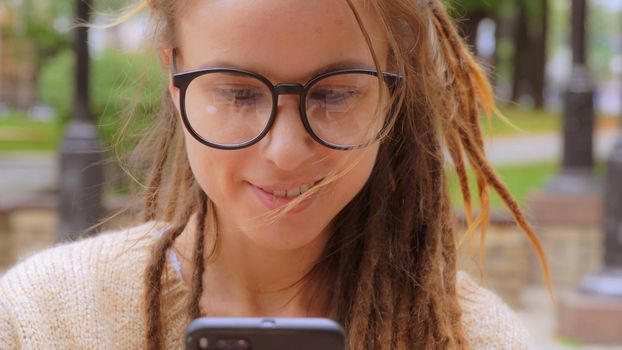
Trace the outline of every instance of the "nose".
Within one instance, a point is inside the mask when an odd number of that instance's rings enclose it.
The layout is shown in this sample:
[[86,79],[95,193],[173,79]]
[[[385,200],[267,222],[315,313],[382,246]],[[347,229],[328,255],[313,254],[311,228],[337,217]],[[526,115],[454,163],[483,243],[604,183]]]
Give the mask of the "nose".
[[303,125],[299,110],[299,100],[298,96],[292,95],[281,95],[279,99],[275,120],[270,130],[261,142],[262,156],[266,159],[270,161],[280,169],[286,171],[293,171],[300,168],[312,158],[314,153],[319,145],[311,137],[307,132]]

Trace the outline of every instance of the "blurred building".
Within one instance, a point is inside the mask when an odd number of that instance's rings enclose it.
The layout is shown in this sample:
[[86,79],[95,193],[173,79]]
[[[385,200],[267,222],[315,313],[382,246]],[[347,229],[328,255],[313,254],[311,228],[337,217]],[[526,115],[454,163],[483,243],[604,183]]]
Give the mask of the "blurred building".
[[16,108],[20,109],[27,108],[34,105],[36,101],[36,71],[33,62],[24,58],[33,57],[34,51],[33,44],[19,39],[12,35],[12,31],[15,18],[6,4],[0,3],[0,111],[7,108]]

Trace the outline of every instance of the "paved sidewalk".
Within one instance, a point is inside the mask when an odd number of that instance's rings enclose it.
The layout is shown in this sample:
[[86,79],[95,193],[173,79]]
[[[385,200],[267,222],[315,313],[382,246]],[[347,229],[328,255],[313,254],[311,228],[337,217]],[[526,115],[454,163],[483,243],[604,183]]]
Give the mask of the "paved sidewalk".
[[[563,146],[563,141],[561,136],[556,134],[534,134],[532,135],[492,138],[485,139],[485,146],[488,158],[492,164],[498,165],[515,164],[546,161],[554,160],[561,161],[561,153]],[[608,129],[599,131],[593,142],[594,152],[595,159],[607,159],[613,148],[620,132],[616,129]]]
[[0,198],[4,198],[18,196],[28,193],[34,193],[53,190],[57,188],[58,168],[58,164],[57,155],[53,153],[17,153],[15,154],[0,154]]

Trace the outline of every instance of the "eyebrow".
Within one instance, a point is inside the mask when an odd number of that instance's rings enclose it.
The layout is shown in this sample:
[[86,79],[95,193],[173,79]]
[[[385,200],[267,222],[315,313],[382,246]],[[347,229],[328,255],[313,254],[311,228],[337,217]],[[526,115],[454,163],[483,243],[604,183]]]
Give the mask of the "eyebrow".
[[375,67],[367,65],[362,62],[355,60],[345,60],[337,62],[322,67],[312,72],[307,78],[310,78],[329,72],[342,69],[351,69],[356,68],[371,69],[375,69]]

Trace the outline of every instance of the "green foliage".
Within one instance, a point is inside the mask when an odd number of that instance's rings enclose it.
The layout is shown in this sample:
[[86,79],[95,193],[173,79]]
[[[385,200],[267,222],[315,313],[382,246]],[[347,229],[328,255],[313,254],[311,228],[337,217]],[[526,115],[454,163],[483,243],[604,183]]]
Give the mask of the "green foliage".
[[35,59],[35,64],[39,65],[46,57],[69,47],[69,38],[66,34],[57,32],[53,27],[46,23],[32,20],[34,21],[28,21],[25,29],[25,37],[34,44],[39,54],[31,57]]
[[42,102],[47,104],[54,108],[58,119],[64,121],[70,118],[71,107],[71,99],[73,95],[72,81],[73,77],[72,70],[73,62],[72,51],[66,50],[49,60],[42,68],[38,80],[38,94]]
[[62,134],[62,125],[56,121],[42,121],[34,120],[22,112],[10,111],[0,115],[0,152],[27,151],[39,151],[52,152],[56,150],[60,142]]
[[[558,170],[558,166],[552,162],[546,162],[542,163],[522,164],[497,166],[495,170],[520,205],[524,204],[528,194],[543,187],[555,175]],[[458,180],[453,169],[447,169],[449,193],[452,203],[457,207],[462,207],[463,203]],[[474,174],[469,168],[470,185],[473,198],[473,205],[474,209],[479,208],[478,203],[477,188]],[[490,204],[492,209],[501,209],[505,208],[503,200],[490,188]]]
[[127,117],[132,117],[132,130],[139,130],[159,109],[161,100],[166,84],[166,78],[154,54],[150,56],[136,53],[130,54],[112,51],[108,51],[94,61],[93,74],[93,102],[94,113],[98,116],[104,139],[111,140],[116,130],[123,125]]
[[[92,60],[90,85],[91,89],[91,102],[92,112],[96,117],[104,140],[108,145],[112,144],[116,132],[124,126],[127,119],[131,117],[130,132],[139,130],[159,109],[161,97],[165,87],[165,78],[159,63],[154,57],[138,53],[127,53],[111,50],[105,52],[100,56]],[[53,107],[59,120],[66,121],[70,118],[73,95],[73,54],[69,51],[64,51],[48,62],[43,68],[40,76],[38,90],[42,101]]]
[[[507,186],[510,192],[514,197],[519,205],[523,206],[527,198],[530,193],[542,189],[559,172],[559,165],[551,161],[549,162],[544,162],[495,166],[495,170],[497,174]],[[453,168],[447,168],[446,173],[448,177],[448,186],[451,201],[455,207],[463,208],[463,201],[458,180]],[[479,209],[479,199],[477,193],[477,187],[473,170],[469,169],[468,174],[470,178],[469,184],[471,189],[473,198],[472,200],[474,209]],[[500,197],[490,188],[490,205],[493,210],[505,209],[505,205]],[[597,177],[603,177],[606,171],[606,166],[604,162],[598,161],[595,165],[594,171]]]
[[[505,107],[500,112],[514,125],[510,125],[501,119],[494,116],[490,122],[486,119],[482,119],[482,124],[485,135],[496,136],[519,136],[532,135],[536,133],[557,133],[561,128],[561,115],[545,110],[533,110],[517,107]],[[518,127],[517,130],[514,126]]]
[[[484,12],[493,13],[498,12],[502,14],[511,16],[515,13],[518,3],[514,2],[499,0],[448,0],[446,2],[450,9],[452,14],[461,17],[467,16],[471,13],[478,12]],[[528,11],[529,17],[533,16],[537,18],[541,15],[543,0],[521,0],[525,5]]]
[[445,2],[449,8],[452,15],[459,18],[468,16],[470,13],[482,11],[485,12],[494,12],[498,9],[503,5],[504,1],[500,0],[449,0]]
[[587,47],[588,63],[592,72],[598,80],[607,80],[611,79],[610,61],[619,51],[618,47],[620,38],[619,34],[622,29],[620,25],[621,13],[609,11],[605,6],[592,6],[588,8],[587,31],[588,49]]
[[72,15],[72,0],[56,0],[52,1],[46,0],[41,1],[37,0],[23,0],[21,1],[7,1],[7,10],[15,17],[8,27],[2,28],[4,34],[15,38],[20,42],[22,42],[35,48],[34,54],[23,55],[20,59],[25,60],[30,60],[34,65],[38,67],[49,57],[70,46],[70,36],[68,31],[60,31],[55,27],[64,20],[69,21]]

